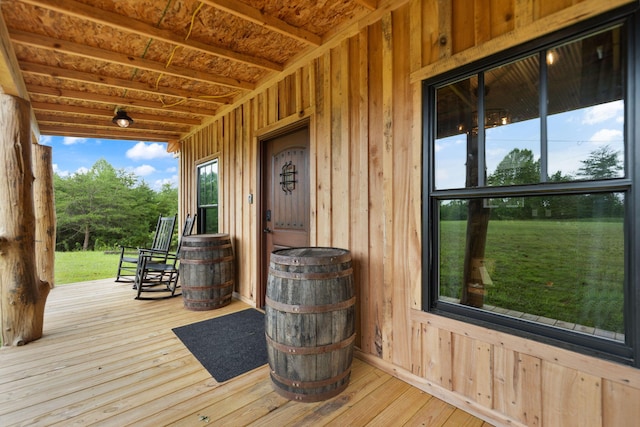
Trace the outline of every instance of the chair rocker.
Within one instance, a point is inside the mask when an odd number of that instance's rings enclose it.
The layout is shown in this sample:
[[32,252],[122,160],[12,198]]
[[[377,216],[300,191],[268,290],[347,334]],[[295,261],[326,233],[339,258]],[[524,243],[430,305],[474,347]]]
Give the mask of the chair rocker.
[[[137,248],[121,246],[121,251],[117,273],[116,282],[134,282],[139,260],[139,254],[143,252],[153,256],[156,261],[161,262],[165,262],[168,255],[175,226],[177,215],[169,217],[159,217],[154,235],[153,242],[150,248]],[[135,255],[128,254],[135,251]]]
[[[178,283],[179,272],[178,263],[183,237],[191,235],[196,218],[196,214],[191,218],[188,214],[180,237],[175,254],[168,254],[164,262],[158,262],[151,254],[144,251],[140,251],[134,283],[134,287],[137,291],[136,299],[144,300],[169,298],[181,295],[181,293],[176,293],[180,286]],[[156,293],[154,296],[141,295],[143,292]]]

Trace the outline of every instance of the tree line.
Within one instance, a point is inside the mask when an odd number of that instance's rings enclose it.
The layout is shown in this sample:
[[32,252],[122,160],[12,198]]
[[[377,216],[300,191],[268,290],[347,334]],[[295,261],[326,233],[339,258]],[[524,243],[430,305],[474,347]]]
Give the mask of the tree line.
[[[624,210],[624,201],[619,194],[605,192],[599,193],[550,196],[510,197],[486,199],[484,207],[492,209],[492,219],[553,219],[622,218]],[[498,165],[494,173],[487,177],[487,185],[492,186],[501,186],[534,184],[540,182],[540,161],[536,160],[531,149],[515,149],[509,152]],[[615,178],[623,168],[616,152],[606,146],[593,151],[584,161],[575,175],[563,174],[559,171],[550,176],[546,182],[565,182],[577,180],[595,180]],[[468,215],[467,200],[452,200],[440,206],[440,217],[444,220],[466,220]]]
[[159,215],[167,216],[176,214],[178,207],[178,190],[167,183],[159,191],[155,191],[133,173],[115,168],[104,159],[100,159],[86,173],[77,173],[64,177],[54,174],[54,188],[57,222],[56,251],[86,250],[107,250],[116,249],[119,245],[134,246],[146,246],[150,244]]

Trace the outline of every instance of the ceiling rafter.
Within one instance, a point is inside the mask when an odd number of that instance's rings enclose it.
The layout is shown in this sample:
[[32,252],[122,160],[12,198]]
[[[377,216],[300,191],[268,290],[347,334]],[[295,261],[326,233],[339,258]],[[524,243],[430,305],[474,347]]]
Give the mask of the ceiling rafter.
[[[267,0],[250,5],[248,0],[143,0],[0,0],[1,21],[0,44],[9,54],[0,61],[13,61],[13,75],[0,66],[0,77],[6,74],[8,82],[0,80],[0,90],[12,90],[11,82],[21,80],[32,106],[32,122],[41,126],[45,135],[61,135],[177,142],[251,97],[254,93],[278,81],[321,51],[330,50],[336,35],[354,31],[364,19],[388,9],[391,0],[324,0],[320,2],[288,0],[286,9],[280,9],[278,0]],[[123,131],[114,125],[111,120],[117,108],[125,109],[136,122]],[[115,44],[118,39],[126,40],[126,45]]]
[[322,44],[322,38],[313,33],[291,25],[275,17],[266,14],[257,9],[243,3],[237,1],[227,0],[200,0],[205,4],[234,15],[240,18],[268,28],[270,30],[305,43],[317,46]]
[[[36,111],[49,111],[61,113],[68,113],[89,116],[97,116],[111,119],[114,113],[114,108],[107,107],[103,109],[99,108],[89,108],[68,104],[64,104],[40,102],[31,102],[32,108]],[[168,115],[158,115],[136,112],[136,122],[140,121],[176,123],[192,126],[201,124],[203,120],[184,116],[176,117]]]
[[131,106],[140,108],[169,111],[188,113],[197,115],[206,116],[214,114],[216,110],[210,110],[198,107],[193,107],[180,105],[164,106],[156,102],[129,98],[117,97],[89,92],[67,89],[53,88],[36,85],[27,85],[28,91],[34,94],[56,97],[59,97],[108,104],[112,106]]
[[82,128],[73,126],[55,125],[42,125],[41,128],[43,134],[66,136],[96,138],[127,140],[139,141],[141,140],[153,142],[167,142],[172,140],[176,140],[180,138],[180,134],[159,134],[151,132],[147,130],[137,131],[132,127],[126,128],[119,128],[115,125],[113,129],[99,128],[94,127],[90,128]]
[[57,122],[47,123],[47,120],[40,123],[44,126],[57,126],[62,128],[75,129],[84,132],[98,131],[119,133],[123,132],[140,133],[149,133],[157,135],[162,135],[170,139],[172,137],[176,137],[180,135],[180,131],[173,131],[164,129],[154,128],[149,129],[140,127],[132,128],[133,127],[123,128],[119,127],[111,122],[100,125],[89,124],[85,122],[79,122],[74,124]]
[[219,104],[228,104],[232,102],[233,98],[229,96],[213,96],[182,89],[178,90],[162,86],[157,89],[151,88],[146,84],[123,79],[96,75],[96,74],[61,68],[52,66],[36,64],[22,61],[19,66],[24,73],[39,75],[82,83],[119,88],[125,90],[132,90],[159,96],[170,96],[196,100],[195,101]]
[[[76,118],[68,116],[63,116],[53,113],[40,112],[36,111],[36,117],[41,124],[50,124],[54,123],[58,124],[85,127],[109,127],[114,126],[109,117],[109,120],[104,120],[100,118],[82,118],[81,122]],[[140,121],[136,115],[136,129],[141,130],[148,130],[156,132],[183,133],[188,130],[188,126],[175,124],[169,124],[165,123],[161,124]]]
[[113,12],[107,11],[72,0],[22,0],[23,2],[68,15],[117,28],[127,32],[132,33],[177,45],[186,48],[253,66],[274,71],[281,71],[283,66],[275,62],[223,48],[210,45],[194,40],[186,40],[182,37],[174,33]]
[[356,0],[356,2],[369,9],[370,10],[374,10],[376,9],[378,5],[378,1],[376,0]]
[[161,63],[106,50],[48,37],[19,30],[12,30],[8,31],[13,42],[55,52],[59,52],[67,54],[146,70],[182,78],[195,80],[211,84],[226,86],[236,89],[251,90],[255,89],[255,84],[231,78],[213,75],[209,73],[171,65],[167,66]]
[[[28,92],[21,74],[13,46],[9,43],[8,30],[1,12],[0,15],[0,93],[4,93],[20,97],[25,99],[29,99]],[[32,111],[31,113],[32,120],[30,124],[31,130],[37,140],[40,136],[40,129]]]

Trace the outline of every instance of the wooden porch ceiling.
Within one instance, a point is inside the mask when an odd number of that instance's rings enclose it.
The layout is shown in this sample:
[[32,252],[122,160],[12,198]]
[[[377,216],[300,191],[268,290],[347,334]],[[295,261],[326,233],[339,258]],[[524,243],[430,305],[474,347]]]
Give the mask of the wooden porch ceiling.
[[[4,0],[0,2],[3,57],[0,66],[0,81],[4,92],[30,99],[40,134],[52,135],[169,142],[179,140],[230,104],[278,73],[286,72],[289,64],[323,45],[332,35],[375,10],[378,0],[242,0]],[[128,128],[119,128],[111,120],[118,109],[124,109],[135,122]]]

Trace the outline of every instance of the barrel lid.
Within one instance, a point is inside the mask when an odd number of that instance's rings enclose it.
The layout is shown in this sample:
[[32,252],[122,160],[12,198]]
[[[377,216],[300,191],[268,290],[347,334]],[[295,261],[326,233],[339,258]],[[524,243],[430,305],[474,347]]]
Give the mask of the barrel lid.
[[295,248],[289,248],[276,250],[271,253],[271,261],[281,264],[288,265],[322,265],[343,263],[351,260],[351,256],[349,251],[345,249],[330,247],[299,247]]
[[200,241],[208,241],[220,239],[224,239],[229,237],[229,234],[225,233],[217,233],[215,234],[201,234],[184,236],[182,237],[183,241],[199,242]]

